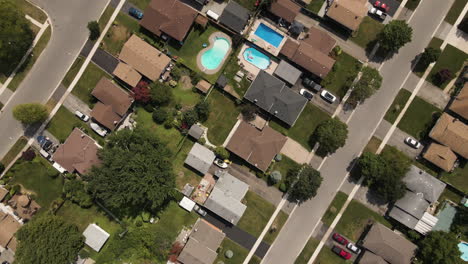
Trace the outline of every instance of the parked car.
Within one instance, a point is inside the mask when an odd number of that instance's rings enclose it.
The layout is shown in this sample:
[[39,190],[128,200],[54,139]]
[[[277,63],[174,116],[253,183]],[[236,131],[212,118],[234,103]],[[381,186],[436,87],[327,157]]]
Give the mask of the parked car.
[[301,89],[300,92],[300,94],[306,98],[306,99],[310,101],[311,99],[312,101],[313,95],[313,94],[306,89]]
[[326,101],[330,103],[334,103],[336,100],[336,96],[335,96],[326,90],[322,90],[321,94],[320,94],[322,98]]
[[141,20],[143,17],[143,12],[142,12],[139,10],[133,7],[129,8],[129,14],[139,20]]
[[97,124],[92,122],[90,125],[90,126],[96,133],[102,137],[105,137],[107,135],[107,131],[101,127]]
[[405,139],[405,143],[412,147],[416,149],[419,149],[421,146],[421,144],[416,140],[410,137],[408,137]]
[[49,160],[51,160],[51,156],[50,153],[49,153],[43,149],[40,149],[39,153],[46,159]]
[[371,14],[375,16],[381,20],[384,21],[387,16],[388,15],[384,12],[374,7],[373,6],[369,12],[369,14]]
[[38,135],[37,140],[42,149],[49,151],[50,149],[53,145],[53,143],[48,137],[44,136],[39,136]]
[[333,235],[333,239],[339,243],[339,244],[346,245],[348,244],[348,242],[344,237],[337,233],[334,233]]
[[302,80],[302,84],[307,88],[309,88],[314,92],[316,93],[319,92],[322,88],[323,87],[311,79],[309,78],[305,78]]
[[352,252],[359,255],[361,253],[361,249],[359,248],[354,244],[350,242],[350,243],[347,244],[346,248],[350,250]]
[[77,110],[76,112],[75,110],[75,116],[76,116],[83,121],[86,122],[90,119],[89,116],[88,116]]
[[223,169],[227,168],[228,167],[228,163],[227,163],[221,159],[217,158],[216,158],[214,162],[214,164]]
[[386,4],[380,1],[376,1],[374,4],[374,7],[381,10],[381,11],[388,12],[390,9],[390,7]]
[[195,212],[196,212],[202,216],[206,216],[207,212],[198,205],[196,204],[194,207]]
[[333,246],[332,251],[338,255],[346,260],[350,259],[353,256],[350,253],[337,246]]

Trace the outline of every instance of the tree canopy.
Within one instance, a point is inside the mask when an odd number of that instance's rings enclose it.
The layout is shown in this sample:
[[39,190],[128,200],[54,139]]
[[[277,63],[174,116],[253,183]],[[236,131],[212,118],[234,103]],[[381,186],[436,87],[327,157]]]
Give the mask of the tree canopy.
[[378,34],[377,39],[380,46],[384,51],[389,52],[396,52],[407,43],[411,41],[413,29],[403,20],[393,20],[384,26],[383,30]]
[[210,105],[207,101],[202,101],[198,103],[197,103],[194,108],[197,113],[199,120],[199,121],[203,122],[207,121],[211,110]]
[[7,75],[18,65],[22,58],[33,43],[34,36],[29,23],[25,17],[25,14],[20,11],[17,6],[10,1],[0,1],[0,37],[0,62],[0,73]]
[[366,99],[370,97],[378,90],[379,90],[382,84],[382,77],[378,71],[374,68],[366,66],[362,68],[362,74],[360,79],[355,84],[350,96],[350,100],[356,103],[363,103]]
[[97,21],[89,21],[87,27],[89,31],[89,39],[94,41],[98,39],[100,35],[100,30],[99,25]]
[[84,243],[84,238],[76,226],[68,223],[58,217],[48,214],[46,214],[35,218],[30,222],[24,225],[15,235],[19,241],[15,256],[15,263],[23,264],[36,263],[60,264],[67,263],[74,263],[77,257],[79,251],[82,247]]
[[44,105],[37,103],[29,103],[25,104],[22,104],[18,105],[13,108],[13,117],[22,123],[27,125],[36,123],[41,122],[47,119],[48,115],[48,113],[47,109]]
[[144,209],[152,210],[156,210],[161,207],[164,203],[174,195],[175,183],[175,178],[172,166],[172,157],[171,153],[165,144],[155,135],[149,130],[137,127],[135,130],[121,130],[111,135],[104,148],[97,153],[102,161],[100,166],[92,168],[88,175],[83,176],[89,183],[88,188],[94,198],[104,201],[106,206],[118,212],[133,212],[140,211]]
[[301,203],[310,199],[315,196],[316,196],[318,188],[319,188],[323,179],[318,171],[313,168],[309,165],[306,165],[302,170],[302,171],[298,168],[288,173],[289,181],[293,181],[292,177],[294,174],[296,178],[299,172],[299,176],[296,181],[289,190],[289,197],[293,200],[297,201]]
[[320,144],[319,151],[326,153],[333,153],[339,148],[345,145],[348,133],[347,125],[336,118],[332,119],[329,119],[319,124],[313,136],[316,141]]
[[461,253],[458,248],[458,240],[455,235],[455,234],[442,231],[433,231],[428,234],[421,243],[419,248],[420,258],[424,264],[453,264],[460,263],[460,259]]
[[159,82],[154,82],[150,85],[151,91],[151,95],[152,103],[157,106],[165,106],[167,105],[173,101],[173,95],[172,91],[170,87]]
[[429,48],[425,48],[424,52],[421,55],[419,62],[420,63],[425,67],[426,67],[431,63],[437,61],[441,53],[441,52],[440,48],[439,48],[427,47]]

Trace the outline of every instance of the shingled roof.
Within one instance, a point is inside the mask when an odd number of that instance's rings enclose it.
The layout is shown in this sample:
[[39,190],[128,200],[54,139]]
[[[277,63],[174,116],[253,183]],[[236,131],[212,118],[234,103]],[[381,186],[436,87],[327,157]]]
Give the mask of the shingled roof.
[[141,79],[142,77],[137,71],[130,66],[122,62],[120,62],[115,69],[113,73],[115,76],[124,82],[132,87],[135,87]]
[[452,170],[457,159],[456,155],[449,147],[432,142],[429,146],[423,155],[424,158],[437,166],[447,172],[448,172]]
[[465,158],[468,158],[468,126],[459,120],[444,112],[431,131],[429,135],[430,137],[438,142],[451,148],[455,152]]
[[0,211],[0,246],[4,248],[9,248],[13,250],[14,252],[16,249],[16,239],[13,235],[21,228],[21,224],[12,216],[10,214],[4,213]]
[[232,0],[230,0],[223,12],[219,18],[219,22],[232,29],[237,33],[241,33],[245,27],[248,21],[250,16],[250,12],[245,8],[236,2]]
[[366,6],[366,0],[334,0],[330,7],[328,9],[326,15],[330,18],[349,29],[349,30],[354,31],[358,29],[363,19],[367,14],[368,10]]
[[468,120],[468,82],[466,82],[464,86],[460,92],[453,101],[449,109],[462,117],[466,120]]
[[297,4],[290,0],[277,0],[272,2],[270,6],[270,12],[279,17],[285,20],[290,23],[292,23],[298,14],[299,14],[301,7]]

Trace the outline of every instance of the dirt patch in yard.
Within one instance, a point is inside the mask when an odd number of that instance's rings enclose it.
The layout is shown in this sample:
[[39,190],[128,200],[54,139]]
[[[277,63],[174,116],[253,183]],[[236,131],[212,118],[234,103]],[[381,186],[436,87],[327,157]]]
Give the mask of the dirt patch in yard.
[[191,78],[189,76],[185,75],[181,77],[180,80],[182,90],[188,90],[192,89],[193,86],[191,82]]
[[127,28],[123,26],[119,25],[115,25],[114,27],[113,25],[112,36],[112,40],[119,41],[126,40],[129,36],[130,35],[128,32]]

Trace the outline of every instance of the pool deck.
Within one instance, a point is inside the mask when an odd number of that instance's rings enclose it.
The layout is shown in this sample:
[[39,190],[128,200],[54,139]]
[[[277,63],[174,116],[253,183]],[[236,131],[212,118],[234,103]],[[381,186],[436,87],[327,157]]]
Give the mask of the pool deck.
[[[247,39],[262,49],[275,56],[277,56],[288,38],[288,36],[274,25],[270,23],[263,19],[257,19],[252,26]],[[275,47],[261,38],[254,34],[261,22],[279,34],[283,36],[283,40],[281,42],[278,46],[279,47]]]
[[[217,73],[222,67],[226,61],[230,54],[232,50],[232,39],[228,35],[224,33],[219,31],[214,33],[210,35],[209,40],[210,44],[205,48],[200,51],[197,56],[196,63],[197,61],[197,66],[203,73],[211,75]],[[228,40],[229,44],[229,48],[223,59],[217,68],[211,70],[207,69],[202,65],[201,61],[201,57],[204,53],[205,52],[213,47],[216,38],[224,38]]]
[[[259,73],[261,69],[257,68],[256,66],[245,60],[243,54],[246,49],[252,47],[258,49],[257,47],[251,46],[247,44],[243,44],[242,48],[237,56],[239,65],[245,70],[251,74],[252,75],[248,78],[252,80],[259,74]],[[265,71],[270,74],[272,75],[276,69],[278,65],[277,63],[271,60],[271,62],[269,66]]]

